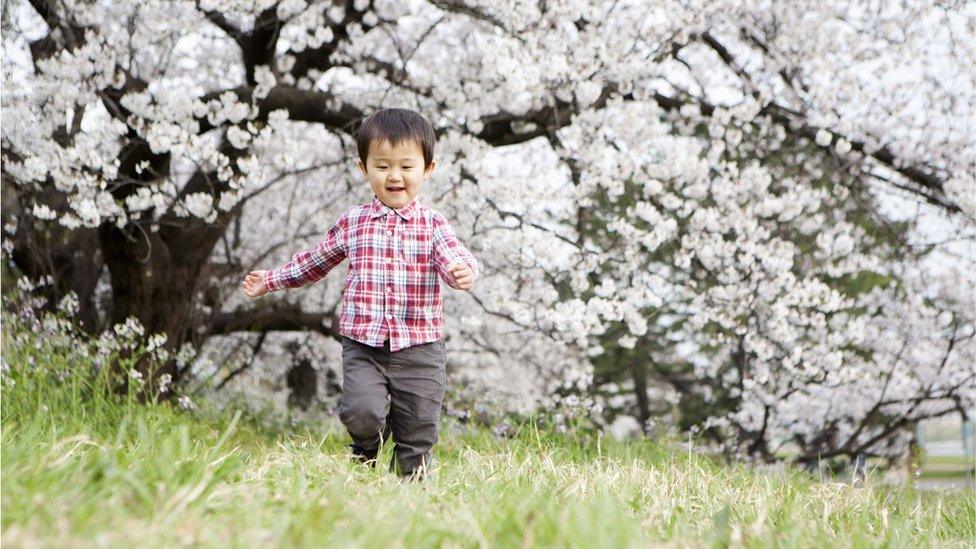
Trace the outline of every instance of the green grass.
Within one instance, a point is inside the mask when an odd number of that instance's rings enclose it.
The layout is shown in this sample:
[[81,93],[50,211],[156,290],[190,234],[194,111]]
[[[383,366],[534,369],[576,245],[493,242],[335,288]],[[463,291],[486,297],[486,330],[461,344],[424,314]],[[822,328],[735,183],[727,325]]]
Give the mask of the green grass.
[[921,479],[932,479],[953,480],[972,485],[974,477],[976,477],[976,462],[972,456],[923,456],[922,463]]
[[[3,547],[172,545],[237,546],[520,546],[641,547],[649,545],[698,546],[969,546],[976,535],[976,505],[972,491],[920,495],[875,485],[860,490],[843,484],[817,482],[797,472],[726,465],[686,451],[644,441],[618,443],[593,437],[571,438],[524,425],[512,439],[496,439],[483,430],[445,427],[437,451],[441,467],[424,483],[402,483],[382,469],[367,470],[347,460],[344,432],[307,426],[270,428],[247,414],[208,409],[203,403],[192,414],[166,404],[147,405],[101,396],[80,373],[91,366],[67,352],[16,345],[5,332],[3,354],[10,366],[0,391],[2,422],[2,541]],[[53,373],[66,368],[74,372],[59,382]],[[31,355],[38,367],[27,366]]]
[[[952,481],[959,485],[973,487],[976,483],[976,457],[963,455],[933,455],[923,454],[921,461],[921,480]],[[944,441],[959,442],[962,435],[962,424],[955,418],[945,418],[926,422],[924,430],[924,439],[928,442],[940,442]]]
[[974,458],[970,456],[925,456],[923,461],[926,466],[935,469],[965,469],[974,467]]

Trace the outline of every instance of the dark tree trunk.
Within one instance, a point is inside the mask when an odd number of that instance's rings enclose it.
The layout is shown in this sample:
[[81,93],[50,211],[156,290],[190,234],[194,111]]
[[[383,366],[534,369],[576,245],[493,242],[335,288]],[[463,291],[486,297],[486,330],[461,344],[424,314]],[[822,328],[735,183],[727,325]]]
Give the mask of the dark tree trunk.
[[309,409],[317,393],[317,372],[313,367],[310,360],[306,358],[302,358],[297,361],[289,370],[286,376],[286,380],[289,391],[288,402],[289,406],[295,407],[305,410]]
[[[165,348],[172,351],[195,336],[197,327],[204,319],[196,319],[192,316],[197,304],[197,297],[209,277],[208,262],[212,251],[231,216],[239,214],[239,207],[227,212],[221,212],[216,222],[209,225],[198,219],[184,219],[181,226],[166,224],[153,234],[150,229],[136,230],[134,235],[104,223],[99,230],[101,246],[111,277],[113,301],[110,317],[111,323],[120,323],[130,316],[137,318],[149,334],[161,333],[167,336]],[[175,361],[170,361],[156,374],[169,373],[177,382],[182,372],[177,371]]]
[[645,435],[649,434],[650,407],[647,392],[647,376],[646,367],[643,363],[633,359],[630,364],[637,404],[638,420],[640,422],[642,431]]
[[[242,203],[227,211],[220,211],[212,224],[195,217],[179,218],[171,208],[159,219],[158,230],[152,231],[152,221],[135,220],[121,229],[110,223],[103,223],[98,230],[98,242],[111,279],[112,303],[109,318],[110,324],[123,323],[129,316],[138,319],[148,335],[159,333],[166,335],[165,348],[172,353],[195,334],[195,301],[202,280],[209,278],[208,263],[212,250],[231,220],[241,213]],[[116,200],[123,201],[142,185],[152,185],[170,173],[171,156],[167,153],[155,154],[143,138],[130,131],[130,143],[121,155],[120,176],[112,192]],[[210,173],[198,172],[187,181],[178,198],[197,192],[207,192],[213,196],[215,206],[226,185]],[[148,372],[148,363],[142,362],[137,367],[149,380],[168,372],[177,383],[183,372],[179,371],[174,359],[170,359],[154,372]],[[232,161],[240,155],[225,149],[221,152],[228,153]],[[148,162],[147,169],[137,170],[135,166]]]

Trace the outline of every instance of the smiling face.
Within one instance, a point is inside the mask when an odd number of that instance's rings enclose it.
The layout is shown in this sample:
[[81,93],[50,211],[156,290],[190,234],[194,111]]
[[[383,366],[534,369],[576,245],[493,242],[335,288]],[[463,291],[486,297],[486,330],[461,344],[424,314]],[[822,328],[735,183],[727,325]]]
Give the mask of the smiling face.
[[409,204],[419,193],[424,181],[429,178],[435,167],[435,163],[432,159],[430,165],[425,168],[423,152],[421,145],[413,141],[406,141],[394,146],[387,140],[370,142],[366,164],[360,161],[359,166],[375,195],[386,205],[394,209],[399,209]]

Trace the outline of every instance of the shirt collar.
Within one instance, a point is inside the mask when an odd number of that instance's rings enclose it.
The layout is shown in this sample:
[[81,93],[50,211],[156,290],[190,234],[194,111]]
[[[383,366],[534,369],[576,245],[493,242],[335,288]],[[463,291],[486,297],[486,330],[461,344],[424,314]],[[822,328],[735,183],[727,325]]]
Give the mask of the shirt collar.
[[370,217],[374,218],[384,215],[390,211],[394,211],[403,218],[407,220],[411,219],[417,211],[419,207],[419,197],[415,197],[411,202],[402,208],[398,209],[391,208],[384,204],[374,195],[370,205]]

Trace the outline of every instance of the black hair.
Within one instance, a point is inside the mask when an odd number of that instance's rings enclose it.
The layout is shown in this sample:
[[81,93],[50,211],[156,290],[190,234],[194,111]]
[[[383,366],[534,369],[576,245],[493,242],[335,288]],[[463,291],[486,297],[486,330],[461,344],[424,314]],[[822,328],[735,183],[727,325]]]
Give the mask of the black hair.
[[397,146],[405,142],[415,142],[420,145],[423,152],[425,169],[429,166],[433,160],[435,137],[434,129],[430,122],[420,114],[412,110],[396,108],[386,108],[373,113],[364,120],[356,133],[358,153],[361,161],[366,164],[370,144],[374,141],[388,140],[392,146]]

